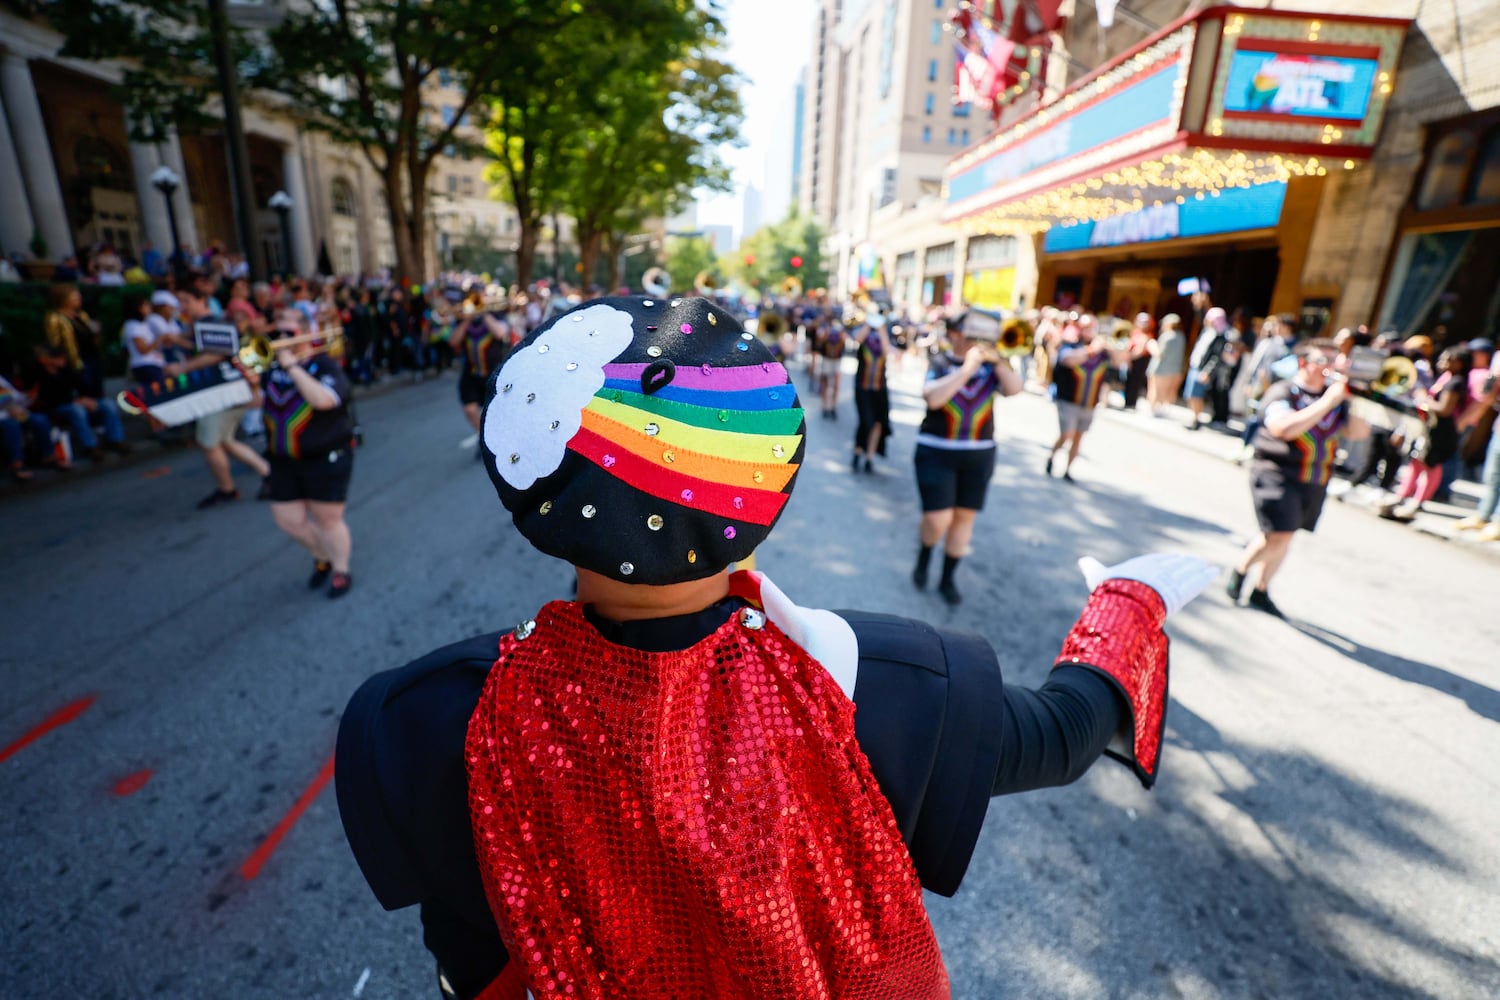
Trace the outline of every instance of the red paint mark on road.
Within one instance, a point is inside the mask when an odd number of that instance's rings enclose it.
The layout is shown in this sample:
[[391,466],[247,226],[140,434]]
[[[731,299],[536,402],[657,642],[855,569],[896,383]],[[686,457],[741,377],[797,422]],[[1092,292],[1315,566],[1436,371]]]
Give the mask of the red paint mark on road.
[[145,769],[126,776],[115,783],[112,790],[116,796],[125,797],[134,794],[143,788],[149,781],[153,775],[153,770]]
[[241,876],[247,880],[255,879],[286,835],[333,777],[335,760],[332,754],[317,775],[283,818],[239,869]]
[[163,466],[144,471],[140,474],[143,479],[156,479],[170,474],[171,470],[171,466]]
[[95,697],[91,695],[76,700],[62,707],[18,739],[0,750],[0,762],[4,761],[48,733],[75,720],[95,702]]

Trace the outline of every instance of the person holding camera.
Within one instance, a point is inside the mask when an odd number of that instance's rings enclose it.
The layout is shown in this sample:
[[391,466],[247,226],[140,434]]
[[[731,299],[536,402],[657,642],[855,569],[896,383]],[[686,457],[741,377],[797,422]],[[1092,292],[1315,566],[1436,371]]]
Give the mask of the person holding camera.
[[263,413],[270,470],[266,480],[275,525],[311,552],[315,566],[307,584],[314,590],[329,582],[329,598],[344,597],[353,585],[350,571],[351,535],[344,518],[348,488],[352,474],[354,425],[349,405],[352,389],[341,367],[326,355],[326,345],[310,336],[309,323],[303,311],[291,307],[276,314],[275,339],[304,338],[294,345],[274,345],[277,364],[263,378]]
[[955,569],[968,550],[977,513],[982,510],[995,463],[993,403],[997,396],[1013,396],[1023,391],[1023,380],[994,349],[1002,328],[1002,316],[972,308],[965,314],[945,320],[951,350],[932,356],[923,393],[928,410],[918,432],[915,466],[922,507],[919,554],[911,577],[918,590],[926,587],[932,551],[942,541],[945,553],[939,592],[947,603],[957,606],[963,600],[954,582]]

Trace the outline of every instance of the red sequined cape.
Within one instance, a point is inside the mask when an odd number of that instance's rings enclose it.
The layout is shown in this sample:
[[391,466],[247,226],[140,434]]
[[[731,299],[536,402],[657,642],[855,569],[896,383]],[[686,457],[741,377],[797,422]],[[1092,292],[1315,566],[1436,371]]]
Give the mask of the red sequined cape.
[[649,653],[610,644],[588,623],[577,604],[556,602],[543,607],[532,628],[505,638],[469,727],[466,751],[476,852],[486,892],[512,964],[485,996],[554,997],[749,1000],[944,1000],[950,991],[914,868],[890,810],[854,737],[854,707],[821,666],[757,612],[742,612],[688,651]]

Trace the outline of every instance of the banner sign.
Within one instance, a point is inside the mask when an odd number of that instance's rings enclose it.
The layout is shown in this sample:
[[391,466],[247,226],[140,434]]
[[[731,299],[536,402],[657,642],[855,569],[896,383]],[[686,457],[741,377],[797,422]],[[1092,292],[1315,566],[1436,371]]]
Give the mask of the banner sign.
[[199,321],[194,323],[193,330],[196,350],[200,353],[211,353],[233,357],[238,355],[239,345],[238,329],[233,323],[223,322]]
[[1378,59],[1308,52],[1291,53],[1246,47],[1259,44],[1273,47],[1276,43],[1241,40],[1230,62],[1224,93],[1225,116],[1238,114],[1271,117],[1291,116],[1359,122],[1366,116],[1379,68]]
[[1173,112],[1175,86],[1181,72],[1179,63],[1174,61],[1118,91],[1011,144],[950,178],[948,202],[952,204],[1033,172],[1039,168],[1096,148],[1166,120]]
[[1213,235],[1273,227],[1278,224],[1286,191],[1284,181],[1224,190],[1219,196],[1187,199],[1181,205],[1172,202],[1091,222],[1049,229],[1044,237],[1044,252],[1055,253]]

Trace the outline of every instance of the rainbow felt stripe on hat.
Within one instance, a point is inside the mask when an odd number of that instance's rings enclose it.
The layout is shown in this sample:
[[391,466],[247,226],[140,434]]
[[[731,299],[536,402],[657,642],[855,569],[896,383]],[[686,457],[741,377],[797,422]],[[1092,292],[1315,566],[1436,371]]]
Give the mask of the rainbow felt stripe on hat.
[[785,489],[799,468],[795,461],[802,443],[803,414],[784,368],[773,362],[734,367],[677,367],[670,384],[648,395],[641,390],[646,364],[609,364],[604,367],[606,382],[584,409],[581,428],[566,446],[611,476],[647,495],[730,520],[768,526],[778,517],[789,496]]

